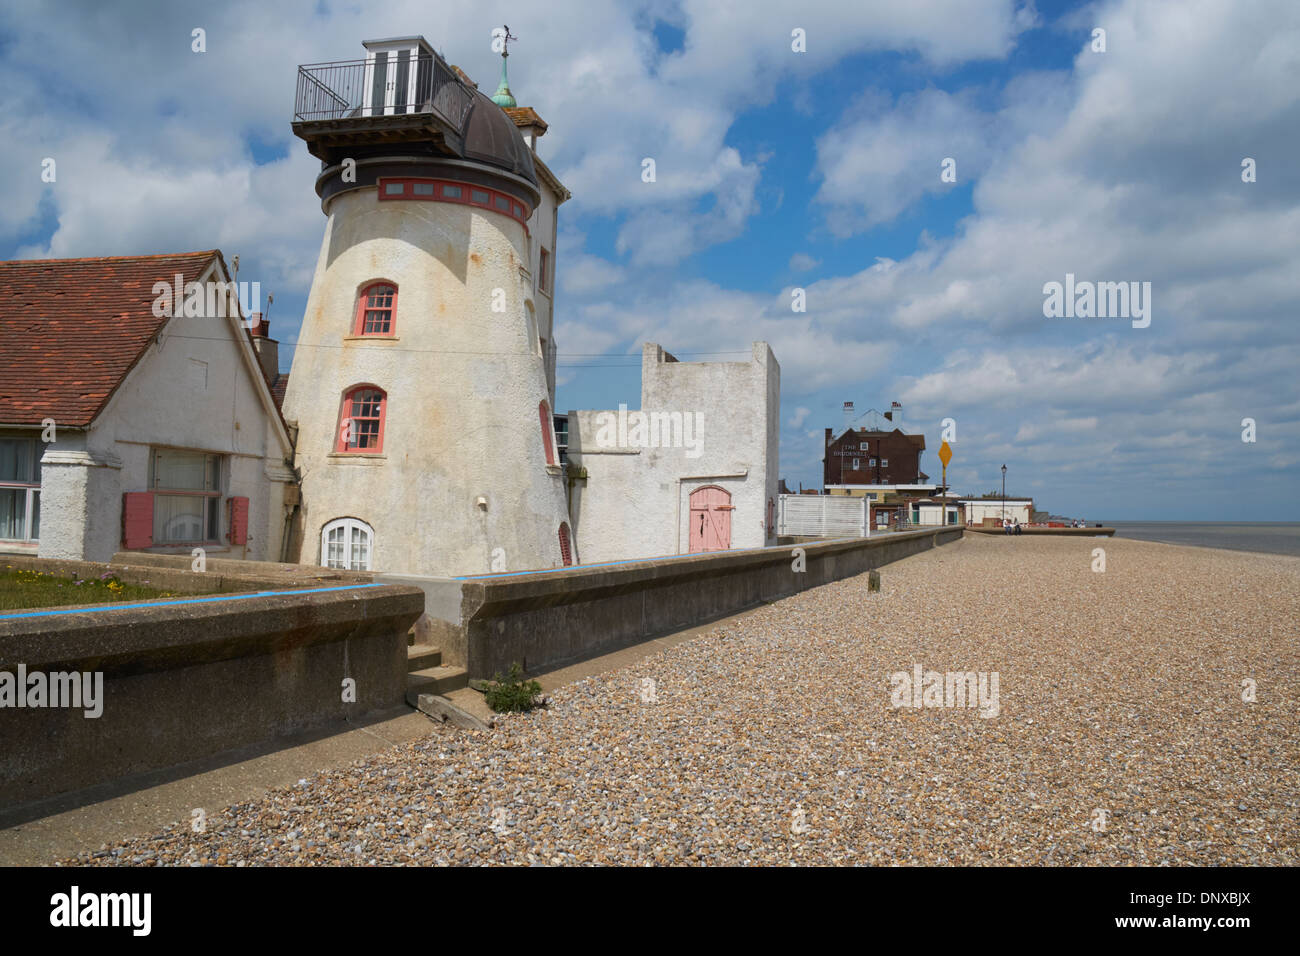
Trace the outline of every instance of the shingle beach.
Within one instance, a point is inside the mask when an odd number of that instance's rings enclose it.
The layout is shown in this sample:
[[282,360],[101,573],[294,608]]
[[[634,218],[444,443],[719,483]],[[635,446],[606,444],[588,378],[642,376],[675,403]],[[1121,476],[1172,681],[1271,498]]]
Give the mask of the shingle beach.
[[[431,724],[429,737],[227,809],[208,808],[207,832],[194,833],[187,819],[150,838],[89,850],[73,864],[833,864],[1296,865],[1300,858],[1300,558],[1109,539],[967,535],[963,540],[882,568],[882,591],[870,593],[865,575],[803,592],[624,668],[557,689],[547,710],[504,718],[492,734]],[[893,706],[891,675],[919,667],[926,671],[998,674],[997,715],[984,717],[977,708]],[[1105,549],[1106,571],[1094,572],[1093,548]],[[644,678],[654,680],[654,702],[643,702]]]

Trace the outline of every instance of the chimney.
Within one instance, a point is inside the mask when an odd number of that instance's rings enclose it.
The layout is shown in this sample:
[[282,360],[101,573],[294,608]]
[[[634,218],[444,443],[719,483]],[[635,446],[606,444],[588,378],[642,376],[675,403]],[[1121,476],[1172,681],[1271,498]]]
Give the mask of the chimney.
[[854,418],[854,402],[848,401],[843,403],[843,427],[845,431],[851,429]]
[[273,386],[279,375],[278,364],[278,341],[268,337],[269,323],[261,312],[253,312],[249,317],[252,342],[264,375],[269,383]]
[[537,149],[537,140],[547,132],[548,124],[530,107],[503,108],[519,130],[527,145],[536,153]]

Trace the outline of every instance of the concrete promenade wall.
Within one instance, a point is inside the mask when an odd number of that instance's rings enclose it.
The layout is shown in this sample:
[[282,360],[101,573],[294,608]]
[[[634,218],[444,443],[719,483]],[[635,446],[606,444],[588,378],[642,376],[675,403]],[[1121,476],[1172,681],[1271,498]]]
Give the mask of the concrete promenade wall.
[[[89,719],[82,708],[0,708],[0,806],[8,807],[146,771],[158,769],[337,722],[344,731],[346,719],[402,705],[406,682],[406,632],[423,611],[423,594],[418,590],[357,580],[317,581],[316,569],[260,565],[272,574],[259,578],[257,563],[231,561],[219,572],[237,580],[263,582],[262,593],[189,597],[40,611],[0,611],[0,673],[37,672],[102,672],[102,716]],[[110,570],[127,580],[120,567],[82,562],[59,562],[86,577]],[[152,585],[175,589],[176,585],[159,581],[166,561],[146,570]],[[355,702],[344,702],[343,679],[355,679]],[[301,579],[297,589],[276,589],[285,579]]]
[[962,537],[963,528],[952,526],[891,535],[802,544],[807,569],[795,573],[792,548],[772,548],[673,557],[560,570],[457,579],[422,579],[382,575],[381,579],[421,586],[425,591],[432,641],[441,645],[445,663],[466,667],[471,678],[490,678],[517,661],[530,673],[548,669],[692,626],[810,588],[864,572]]
[[179,594],[201,594],[223,592],[269,590],[347,583],[369,583],[375,576],[366,572],[351,572],[307,565],[296,565],[208,557],[204,572],[193,572],[191,555],[122,551],[115,554],[109,563],[43,558],[30,555],[0,555],[0,569],[9,568],[94,579],[108,571],[125,584],[134,584]]

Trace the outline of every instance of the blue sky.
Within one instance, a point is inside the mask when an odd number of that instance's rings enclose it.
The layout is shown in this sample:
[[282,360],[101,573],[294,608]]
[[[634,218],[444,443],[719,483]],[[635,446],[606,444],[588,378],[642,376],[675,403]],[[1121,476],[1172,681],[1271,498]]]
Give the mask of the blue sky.
[[[561,409],[639,405],[639,346],[654,340],[684,359],[742,360],[754,340],[769,341],[782,365],[781,473],[790,484],[819,485],[822,428],[840,426],[844,400],[862,410],[902,402],[904,427],[927,435],[923,469],[936,476],[940,420],[957,420],[951,481],[959,491],[988,491],[1008,464],[1008,489],[1059,513],[1114,519],[1300,520],[1297,294],[1300,290],[1300,190],[1295,161],[1300,115],[1300,6],[1287,0],[1120,0],[1089,4],[983,0],[878,3],[556,2],[539,11],[495,2],[442,8],[401,0],[380,5],[316,2],[197,4],[10,3],[0,14],[0,144],[10,176],[0,208],[0,257],[128,255],[218,247],[276,296],[270,318],[287,370],[325,223],[312,188],[315,163],[289,131],[296,64],[358,57],[364,38],[421,33],[486,88],[496,83],[491,27],[511,23],[511,88],[551,124],[539,153],[575,195],[561,210],[556,309]],[[1045,318],[1042,287],[1070,272],[1084,280],[1152,283],[1152,321]],[[42,158],[58,159],[58,182],[40,182]],[[656,159],[657,183],[641,182],[641,159]],[[207,30],[207,53],[191,51],[192,28]],[[807,312],[790,311],[792,288],[806,289]],[[956,159],[957,182],[940,182],[943,158]],[[807,53],[791,51],[792,29],[806,30]],[[1242,158],[1257,161],[1257,181],[1241,181]],[[1243,418],[1256,420],[1256,442],[1241,441]],[[1091,49],[1096,27],[1106,29],[1106,51]]]

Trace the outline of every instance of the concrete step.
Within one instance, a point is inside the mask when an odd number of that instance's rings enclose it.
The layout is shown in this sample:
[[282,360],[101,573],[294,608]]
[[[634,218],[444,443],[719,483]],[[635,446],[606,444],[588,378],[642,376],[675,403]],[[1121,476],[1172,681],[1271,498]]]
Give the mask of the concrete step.
[[444,695],[450,692],[467,686],[468,681],[466,668],[435,666],[408,673],[406,699],[410,705],[417,708],[420,694]]
[[442,656],[440,648],[432,645],[416,643],[418,644],[409,645],[407,650],[408,660],[408,672],[413,672],[433,667],[442,665]]
[[465,729],[490,731],[495,726],[495,716],[478,695],[470,691],[470,697],[475,699],[467,701],[451,699],[460,696],[461,692],[453,691],[451,698],[427,693],[419,694],[416,706],[418,710],[427,715],[444,722],[448,722]]

